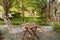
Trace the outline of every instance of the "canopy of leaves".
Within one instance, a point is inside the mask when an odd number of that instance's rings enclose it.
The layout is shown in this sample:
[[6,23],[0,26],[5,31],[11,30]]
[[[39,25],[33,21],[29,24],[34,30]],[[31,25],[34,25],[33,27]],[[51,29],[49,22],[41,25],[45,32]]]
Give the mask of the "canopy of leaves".
[[9,9],[11,7],[15,4],[16,0],[0,0],[0,4],[4,9],[5,7]]

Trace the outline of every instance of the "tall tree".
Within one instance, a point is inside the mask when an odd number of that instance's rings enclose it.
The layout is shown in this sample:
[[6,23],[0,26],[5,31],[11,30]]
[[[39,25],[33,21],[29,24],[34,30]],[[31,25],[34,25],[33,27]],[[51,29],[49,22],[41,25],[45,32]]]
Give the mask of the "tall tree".
[[57,10],[56,5],[57,1],[56,0],[52,0],[53,6],[52,4],[53,7],[53,11],[52,9],[53,13],[53,19],[55,20],[52,20],[56,22],[57,21],[56,17],[57,19],[56,13],[57,15]]
[[10,25],[11,24],[10,20],[8,16],[8,12],[10,8],[15,4],[13,3],[17,0],[0,0],[0,5],[3,7],[4,11],[3,15],[3,19],[5,23],[5,24]]

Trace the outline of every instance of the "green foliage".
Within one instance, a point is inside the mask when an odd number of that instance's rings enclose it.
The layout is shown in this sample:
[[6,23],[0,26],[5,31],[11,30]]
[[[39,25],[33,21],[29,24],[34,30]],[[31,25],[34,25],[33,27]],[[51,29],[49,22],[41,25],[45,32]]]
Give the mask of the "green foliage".
[[[34,22],[41,25],[50,25],[50,22],[45,21],[43,18],[39,17],[24,17],[24,21],[25,23],[28,22]],[[22,17],[18,17],[20,16],[13,18],[12,17],[11,21],[13,25],[18,25],[22,23]],[[0,24],[4,24],[4,22],[0,20]]]
[[[24,17],[24,22],[29,22],[32,21],[41,25],[50,25],[50,22],[48,22],[45,20],[47,16],[46,13],[44,12],[41,14],[41,12],[42,10],[45,10],[46,7],[47,6],[47,0],[0,0],[0,4],[5,4],[5,3],[8,3],[5,5],[6,8],[8,9],[11,8],[12,9],[13,8],[14,9],[13,11],[14,11],[15,14],[12,14],[12,15],[14,18],[11,19],[12,24],[19,24],[22,23],[22,17],[20,17],[21,12],[22,13],[23,10],[24,10],[24,12],[26,11],[27,12],[32,10],[33,12],[37,12],[38,15],[38,13],[42,15],[39,15],[40,17]],[[4,22],[3,21],[0,21],[0,24],[4,24]],[[23,6],[22,6],[22,2],[23,2]],[[5,3],[1,2],[4,1]],[[21,10],[22,8],[23,7],[23,10]],[[15,10],[15,9],[18,9],[18,10]],[[7,8],[6,5],[8,6]],[[17,11],[16,13],[15,11]],[[8,7],[10,7],[8,8]],[[11,8],[11,7],[13,7]],[[10,6],[11,6],[11,7]],[[24,7],[23,7],[24,6]],[[11,11],[11,10],[10,10]],[[18,12],[18,13],[17,13]]]
[[3,20],[1,18],[0,21],[0,25],[5,24]]
[[55,25],[54,30],[59,31],[60,31],[60,22],[56,22]]
[[11,15],[15,18],[20,17],[21,13],[17,12],[13,12],[16,13]]
[[16,0],[0,0],[0,3],[3,8],[5,5],[5,8],[7,4],[8,10],[11,6],[12,8],[12,5],[16,4],[13,2],[16,2]]
[[18,17],[11,19],[12,24],[14,25],[18,25],[22,23],[22,18],[20,17],[16,18]]
[[40,17],[36,17],[34,20],[35,23],[42,25],[49,26],[50,24],[50,22],[48,22],[44,19]]

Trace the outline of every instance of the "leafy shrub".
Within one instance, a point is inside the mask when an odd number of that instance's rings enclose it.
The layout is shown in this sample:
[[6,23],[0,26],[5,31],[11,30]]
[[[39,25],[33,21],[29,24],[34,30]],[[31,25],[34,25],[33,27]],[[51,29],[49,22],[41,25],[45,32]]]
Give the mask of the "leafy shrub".
[[20,17],[20,14],[18,13],[14,14],[11,15],[15,18]]
[[60,29],[60,23],[58,22],[56,22],[54,28],[54,30],[59,31]]

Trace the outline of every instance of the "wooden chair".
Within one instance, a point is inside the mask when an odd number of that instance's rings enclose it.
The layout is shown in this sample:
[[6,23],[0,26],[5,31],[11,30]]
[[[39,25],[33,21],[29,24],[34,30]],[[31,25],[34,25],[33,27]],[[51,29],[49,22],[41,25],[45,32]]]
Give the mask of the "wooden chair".
[[[31,36],[30,40],[31,38],[33,40],[35,36],[38,40],[39,38],[36,33],[36,32],[38,25],[37,25],[34,23],[26,23],[24,26],[25,30],[26,30],[24,34],[23,33],[23,37],[27,37],[26,36],[27,31]],[[22,39],[23,39],[23,38],[22,37]]]

